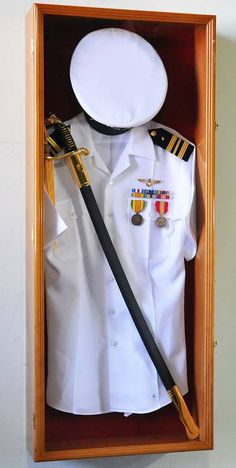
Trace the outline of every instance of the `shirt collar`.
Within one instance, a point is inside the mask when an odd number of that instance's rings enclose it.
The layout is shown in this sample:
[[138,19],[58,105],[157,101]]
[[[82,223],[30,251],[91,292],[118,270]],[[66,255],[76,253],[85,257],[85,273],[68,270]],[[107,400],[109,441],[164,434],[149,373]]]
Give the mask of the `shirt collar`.
[[141,126],[132,128],[131,130],[131,134],[129,151],[130,155],[133,155],[142,157],[148,159],[155,160],[156,158],[154,146],[149,134],[148,131],[149,126],[146,124]]
[[83,146],[88,148],[90,154],[85,158],[94,157],[94,165],[100,170],[110,175],[112,180],[116,177],[130,166],[130,157],[136,156],[152,160],[156,160],[154,145],[149,135],[147,124],[137,127],[132,128],[129,133],[130,133],[128,141],[114,169],[112,175],[103,160],[97,151],[94,144],[90,127],[83,114],[80,114],[73,119],[69,123],[71,126],[71,130],[77,147]]
[[129,140],[120,157],[117,163],[111,176],[111,179],[113,179],[120,175],[123,171],[129,168],[131,164],[131,157],[136,156],[153,160],[156,158],[155,153],[154,146],[152,141],[147,130],[147,127],[143,125],[144,126],[135,127],[130,130]]

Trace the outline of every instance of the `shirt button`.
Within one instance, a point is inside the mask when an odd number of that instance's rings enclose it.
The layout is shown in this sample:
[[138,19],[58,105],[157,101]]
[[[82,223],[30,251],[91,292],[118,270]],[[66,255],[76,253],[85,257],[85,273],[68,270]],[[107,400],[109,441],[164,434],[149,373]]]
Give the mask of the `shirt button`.
[[156,398],[156,394],[154,394],[156,393],[152,394],[152,398],[155,399]]
[[71,218],[73,219],[77,219],[77,217],[76,213],[71,213]]
[[112,282],[110,283],[114,282],[115,278],[114,277],[110,277],[109,280],[109,282]]
[[115,315],[116,314],[116,310],[114,309],[112,310],[111,311],[111,315]]
[[111,346],[113,347],[117,347],[118,343],[117,341],[111,341]]
[[113,213],[112,212],[108,212],[108,217],[112,217],[113,215]]

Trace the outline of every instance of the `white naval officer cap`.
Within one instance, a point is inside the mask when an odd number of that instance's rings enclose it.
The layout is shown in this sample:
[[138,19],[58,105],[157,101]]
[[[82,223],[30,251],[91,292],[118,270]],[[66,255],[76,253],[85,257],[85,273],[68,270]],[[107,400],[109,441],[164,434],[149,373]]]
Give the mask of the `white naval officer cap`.
[[82,38],[73,52],[70,68],[70,79],[76,97],[84,111],[96,121],[104,125],[112,127],[129,128],[141,125],[151,120],[160,110],[165,100],[168,84],[166,70],[160,57],[152,45],[136,33],[118,28],[106,28],[91,32]]

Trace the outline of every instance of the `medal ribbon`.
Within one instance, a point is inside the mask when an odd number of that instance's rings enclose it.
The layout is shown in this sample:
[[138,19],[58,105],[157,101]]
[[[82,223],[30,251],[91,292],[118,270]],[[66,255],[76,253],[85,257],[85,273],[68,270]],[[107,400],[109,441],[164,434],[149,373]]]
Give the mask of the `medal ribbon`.
[[169,202],[164,200],[160,200],[160,201],[155,202],[155,207],[156,211],[160,214],[161,217],[163,217],[163,215],[167,213],[169,206]]
[[134,211],[136,212],[134,213],[139,213],[145,208],[146,204],[146,202],[144,200],[140,199],[138,200],[131,200],[131,206],[133,210]]
[[135,198],[149,198],[160,199],[164,198],[166,199],[170,199],[170,191],[164,190],[143,189],[132,189],[131,194],[132,197]]
[[140,189],[132,189],[131,194],[132,197],[142,198],[144,197],[144,193],[143,189],[141,192]]

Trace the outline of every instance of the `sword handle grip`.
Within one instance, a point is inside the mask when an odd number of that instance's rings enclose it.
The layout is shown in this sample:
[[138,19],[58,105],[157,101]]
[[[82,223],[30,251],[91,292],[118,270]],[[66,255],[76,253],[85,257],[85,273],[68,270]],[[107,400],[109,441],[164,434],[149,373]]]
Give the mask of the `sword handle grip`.
[[169,391],[168,389],[168,393],[179,415],[181,421],[185,427],[186,433],[188,438],[192,440],[197,438],[199,435],[199,429],[192,417],[181,393],[177,386],[178,385],[174,385]]

